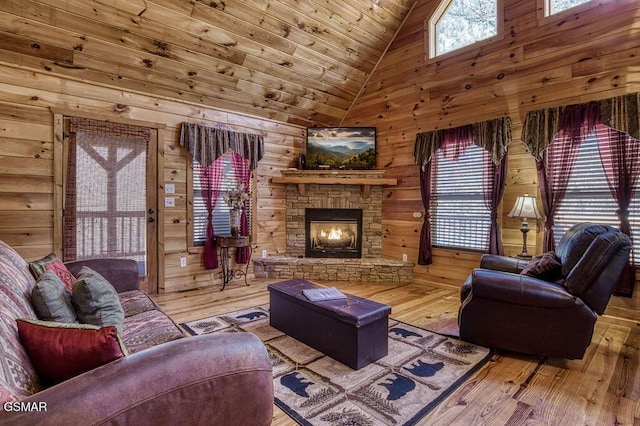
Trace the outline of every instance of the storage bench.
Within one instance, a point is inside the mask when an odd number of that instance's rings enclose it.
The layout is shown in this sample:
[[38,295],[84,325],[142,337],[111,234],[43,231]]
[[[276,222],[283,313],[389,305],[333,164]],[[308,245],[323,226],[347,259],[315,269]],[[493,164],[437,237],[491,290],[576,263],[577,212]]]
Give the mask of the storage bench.
[[387,305],[352,295],[346,294],[346,299],[311,302],[302,293],[303,289],[321,288],[321,286],[303,279],[293,279],[268,285],[270,296],[270,322],[271,326],[329,356],[353,369],[359,369],[387,355],[388,351],[388,317],[392,309]]

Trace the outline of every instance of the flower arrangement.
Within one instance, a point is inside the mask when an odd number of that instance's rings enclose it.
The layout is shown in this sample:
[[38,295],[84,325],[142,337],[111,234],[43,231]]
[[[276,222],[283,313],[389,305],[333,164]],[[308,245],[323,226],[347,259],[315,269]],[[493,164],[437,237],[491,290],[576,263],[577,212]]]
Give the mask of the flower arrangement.
[[239,210],[243,208],[246,201],[249,200],[249,194],[245,190],[245,184],[239,184],[234,189],[229,191],[223,196],[223,200],[227,203],[231,210]]

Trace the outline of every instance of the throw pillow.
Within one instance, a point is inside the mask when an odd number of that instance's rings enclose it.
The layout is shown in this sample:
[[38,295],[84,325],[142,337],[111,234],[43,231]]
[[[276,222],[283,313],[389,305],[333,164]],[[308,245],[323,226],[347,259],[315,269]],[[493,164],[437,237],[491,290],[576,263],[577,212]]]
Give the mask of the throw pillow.
[[49,385],[53,385],[100,366],[128,355],[127,350],[117,333],[115,327],[111,326],[101,328],[93,325],[71,324],[25,319],[17,319],[19,338],[42,381]]
[[65,286],[70,293],[72,291],[72,287],[75,281],[75,278],[66,267],[63,262],[59,259],[55,253],[52,253],[43,258],[29,263],[30,269],[36,281],[46,270],[52,270],[58,275]]
[[67,323],[77,323],[78,319],[74,308],[71,302],[71,295],[55,272],[51,270],[46,270],[37,280],[31,292],[31,298],[34,309],[39,319],[47,321],[53,321]]
[[530,276],[546,280],[553,280],[559,278],[561,271],[561,265],[555,256],[555,252],[551,251],[534,257],[522,270],[521,274]]
[[80,322],[100,326],[106,326],[111,325],[115,326],[120,334],[122,335],[124,319],[124,311],[117,292],[113,286],[101,275],[88,267],[84,266],[78,274],[77,280],[74,284],[71,299],[77,315]]

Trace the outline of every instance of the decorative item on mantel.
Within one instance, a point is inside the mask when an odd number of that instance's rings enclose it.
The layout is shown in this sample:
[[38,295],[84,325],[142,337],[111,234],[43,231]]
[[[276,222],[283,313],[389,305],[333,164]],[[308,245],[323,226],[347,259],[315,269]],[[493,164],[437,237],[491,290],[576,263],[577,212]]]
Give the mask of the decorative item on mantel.
[[223,197],[224,200],[230,208],[229,214],[231,235],[235,237],[240,236],[241,214],[246,202],[249,198],[248,194],[245,190],[244,184],[239,184],[235,189],[228,191]]

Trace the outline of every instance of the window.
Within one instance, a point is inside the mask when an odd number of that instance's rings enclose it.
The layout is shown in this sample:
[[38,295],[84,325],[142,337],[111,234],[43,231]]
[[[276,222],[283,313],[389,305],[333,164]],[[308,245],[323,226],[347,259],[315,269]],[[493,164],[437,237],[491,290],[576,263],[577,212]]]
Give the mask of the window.
[[432,173],[432,198],[431,202],[432,232],[432,242],[434,247],[487,251],[489,243],[490,213],[484,202],[484,170],[490,159],[490,154],[485,150],[473,144],[466,148],[466,152],[456,161],[445,159],[443,149],[439,149]]
[[[223,168],[222,182],[214,210],[213,215],[213,221],[214,231],[216,235],[230,235],[229,207],[222,198],[229,191],[234,189],[240,184],[233,170],[233,164],[231,153],[227,152],[218,158],[214,163]],[[193,239],[194,245],[201,245],[205,243],[207,221],[208,213],[202,196],[202,192],[200,180],[200,173],[201,165],[195,161],[193,163]],[[252,185],[249,185],[249,199],[246,203],[246,211],[249,228],[249,234],[251,234],[252,190]]]
[[587,3],[592,0],[545,0],[545,16],[553,15],[564,11],[579,5]]
[[[582,222],[593,222],[606,224],[619,228],[619,222],[616,211],[618,207],[610,191],[600,157],[596,135],[604,137],[607,128],[603,125],[598,125],[595,132],[587,136],[580,146],[576,162],[571,172],[565,196],[561,203],[558,207],[554,219],[554,233],[557,244],[562,236],[572,225]],[[633,236],[640,236],[640,194],[636,193],[630,207],[630,215],[629,219]],[[640,238],[634,238],[634,252],[637,253],[640,248]],[[549,149],[559,149],[560,145],[552,143]]]
[[501,26],[499,20],[498,3],[502,3],[495,0],[444,0],[429,21],[430,57],[434,57],[475,43],[498,35]]

